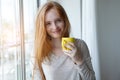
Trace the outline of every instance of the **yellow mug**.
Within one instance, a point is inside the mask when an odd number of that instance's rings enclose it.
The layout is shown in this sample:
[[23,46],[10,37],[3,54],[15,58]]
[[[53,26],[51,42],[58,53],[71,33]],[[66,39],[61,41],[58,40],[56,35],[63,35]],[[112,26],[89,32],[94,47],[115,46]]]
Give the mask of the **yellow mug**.
[[62,40],[62,49],[65,50],[71,50],[63,45],[65,45],[65,44],[69,42],[73,42],[74,44],[75,40],[74,38],[67,37],[63,37]]

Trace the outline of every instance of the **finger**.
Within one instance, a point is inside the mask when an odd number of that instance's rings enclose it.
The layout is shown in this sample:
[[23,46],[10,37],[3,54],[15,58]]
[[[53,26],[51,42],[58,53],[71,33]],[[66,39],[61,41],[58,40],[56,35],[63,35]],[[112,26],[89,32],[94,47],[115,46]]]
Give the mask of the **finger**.
[[63,51],[65,54],[70,56],[71,54],[72,53],[68,50],[63,50]]
[[62,52],[69,53],[69,51],[67,50],[62,50],[64,51]]
[[75,48],[69,44],[65,44],[64,46],[69,49],[71,50]]
[[67,50],[72,50],[74,48],[71,46],[72,45],[66,44],[64,45]]
[[72,42],[68,42],[69,46],[70,45],[74,48],[75,48],[75,44]]

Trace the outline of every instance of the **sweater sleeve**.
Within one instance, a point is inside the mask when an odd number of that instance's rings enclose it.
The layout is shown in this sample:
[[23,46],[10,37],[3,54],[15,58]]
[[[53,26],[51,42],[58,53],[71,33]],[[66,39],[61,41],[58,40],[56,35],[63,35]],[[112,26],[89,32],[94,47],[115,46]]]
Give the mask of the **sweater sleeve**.
[[78,45],[81,45],[79,46],[80,50],[79,52],[81,52],[83,56],[83,63],[80,65],[75,65],[78,70],[79,73],[82,79],[83,80],[96,80],[95,77],[95,73],[93,69],[91,59],[88,48],[86,44],[83,40],[79,40],[81,41],[78,41]]

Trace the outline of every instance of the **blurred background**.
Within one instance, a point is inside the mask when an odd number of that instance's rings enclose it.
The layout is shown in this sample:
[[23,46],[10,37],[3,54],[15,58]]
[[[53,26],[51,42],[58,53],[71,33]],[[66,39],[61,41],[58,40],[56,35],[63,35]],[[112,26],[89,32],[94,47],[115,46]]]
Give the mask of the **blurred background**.
[[[92,60],[92,62],[96,77],[96,80],[120,80],[120,50],[120,36],[119,38],[120,30],[120,0],[53,0],[59,2],[65,9],[67,13],[68,17],[70,21],[72,30],[71,31],[71,37],[74,37],[79,38],[85,40],[88,46]],[[31,55],[33,55],[33,47],[35,28],[35,19],[38,8],[46,2],[52,0],[0,0],[0,80],[32,80],[31,76],[32,74],[31,57],[32,59]]]

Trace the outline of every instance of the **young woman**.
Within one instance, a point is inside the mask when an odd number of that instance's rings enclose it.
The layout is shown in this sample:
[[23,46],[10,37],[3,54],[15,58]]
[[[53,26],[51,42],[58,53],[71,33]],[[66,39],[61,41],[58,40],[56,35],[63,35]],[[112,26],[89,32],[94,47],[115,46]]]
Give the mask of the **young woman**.
[[95,73],[94,73],[88,48],[86,44],[83,40],[79,39],[75,39],[75,41],[74,43],[70,43],[70,42],[65,45],[65,47],[72,49],[68,51],[64,50],[62,50],[61,41],[62,37],[69,37],[70,31],[70,24],[67,16],[65,11],[62,6],[58,3],[53,1],[50,1],[43,5],[38,12],[36,20],[36,24],[35,41],[35,62],[33,74],[33,80],[95,80]]

